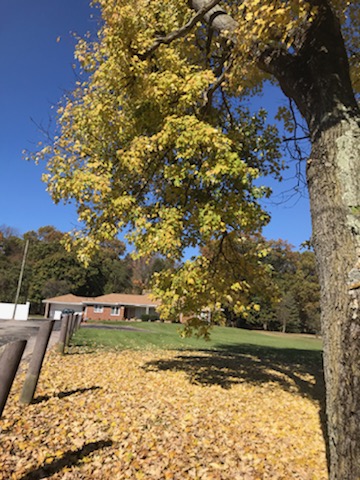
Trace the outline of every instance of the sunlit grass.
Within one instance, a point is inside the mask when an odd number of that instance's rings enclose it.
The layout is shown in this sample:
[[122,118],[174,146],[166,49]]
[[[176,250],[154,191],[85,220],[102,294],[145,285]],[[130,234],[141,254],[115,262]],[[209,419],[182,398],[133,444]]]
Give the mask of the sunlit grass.
[[[79,330],[73,340],[73,344],[79,346],[100,346],[119,350],[128,349],[150,349],[154,348],[169,349],[194,349],[198,350],[231,349],[241,348],[247,345],[280,349],[321,351],[322,344],[320,339],[306,335],[282,334],[275,332],[264,332],[216,326],[211,330],[211,337],[209,341],[193,337],[184,339],[181,335],[182,326],[178,324],[143,322],[130,323],[126,322],[103,322],[104,326],[109,328],[100,328],[101,324],[90,324],[91,328],[84,327]],[[121,327],[124,329],[117,329],[113,327]]]

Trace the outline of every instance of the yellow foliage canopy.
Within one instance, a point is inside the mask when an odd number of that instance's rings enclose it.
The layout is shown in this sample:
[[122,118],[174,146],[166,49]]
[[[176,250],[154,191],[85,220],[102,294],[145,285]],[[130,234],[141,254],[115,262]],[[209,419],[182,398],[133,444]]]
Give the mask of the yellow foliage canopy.
[[[241,103],[242,95],[260,87],[265,75],[257,66],[262,53],[270,48],[293,54],[302,47],[307,28],[315,21],[319,7],[316,1],[246,0],[242,2],[226,2],[232,18],[231,31],[217,32],[192,20],[194,13],[186,1],[99,0],[94,3],[101,7],[102,23],[96,39],[80,39],[76,51],[83,79],[71,95],[64,99],[58,110],[59,131],[53,142],[35,155],[36,159],[47,159],[48,173],[43,177],[55,202],[75,200],[83,230],[76,233],[72,241],[80,247],[80,256],[85,260],[103,240],[116,236],[119,230],[130,229],[129,239],[133,242],[139,255],[158,253],[179,261],[187,247],[221,245],[224,238],[237,238],[242,242],[259,233],[269,218],[260,206],[259,199],[271,193],[259,185],[259,177],[270,174],[280,178],[280,142],[276,128],[266,125],[266,112],[250,113]],[[165,297],[164,284],[169,288],[167,297],[188,295],[184,289],[195,270],[204,283],[203,290],[214,298],[194,301],[192,308],[206,307],[230,297],[233,305],[246,304],[244,289],[241,293],[230,283],[214,282],[221,270],[211,269],[217,254],[213,248],[214,258],[201,258],[174,273],[181,283],[171,289],[168,274],[158,282],[157,293]],[[354,34],[359,23],[359,3],[332,0],[331,4],[342,20],[354,70],[354,85],[357,85],[359,37]],[[256,278],[264,273],[255,251],[246,274],[250,292]],[[285,112],[280,112],[290,130],[291,126]],[[238,277],[243,277],[244,270],[239,269]],[[212,295],[220,289],[218,300]]]

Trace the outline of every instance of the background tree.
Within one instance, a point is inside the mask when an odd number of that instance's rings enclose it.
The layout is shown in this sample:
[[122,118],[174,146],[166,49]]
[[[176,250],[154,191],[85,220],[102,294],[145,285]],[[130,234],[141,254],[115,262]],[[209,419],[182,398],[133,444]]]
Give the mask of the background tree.
[[41,313],[43,308],[42,299],[70,293],[82,296],[97,296],[107,293],[128,291],[132,289],[130,267],[122,257],[125,251],[125,246],[120,240],[116,239],[102,243],[97,253],[87,267],[80,262],[75,251],[69,252],[63,247],[66,235],[51,226],[44,226],[35,231],[26,232],[23,239],[17,232],[3,226],[0,237],[0,301],[14,302],[24,248],[25,240],[28,239],[30,243],[21,290],[20,301],[31,301],[31,313]]
[[245,318],[240,316],[236,325],[248,328],[279,330],[290,332],[315,333],[320,333],[320,290],[314,253],[310,251],[301,252],[295,251],[289,243],[280,239],[276,241],[261,239],[263,246],[268,252],[262,261],[270,267],[271,276],[267,276],[268,290],[273,291],[275,295],[269,296],[261,287],[254,301],[261,307],[259,311],[253,311]]
[[298,306],[292,292],[287,292],[281,299],[279,304],[276,309],[276,317],[281,325],[281,329],[282,333],[289,332],[299,332],[300,330],[298,310]]
[[298,306],[299,322],[300,331],[304,333],[312,333],[319,334],[321,330],[320,321],[320,288],[316,265],[314,252],[306,251],[298,254],[297,268],[291,290]]
[[[259,89],[265,79],[271,77],[296,106],[306,123],[312,148],[307,170],[313,225],[313,240],[320,277],[331,478],[360,478],[360,400],[355,387],[359,384],[360,344],[359,310],[360,295],[359,232],[360,178],[358,163],[360,146],[359,123],[360,115],[354,92],[359,86],[359,3],[342,0],[288,0],[225,2],[226,12],[214,1],[204,0],[155,2],[98,0],[103,18],[97,40],[78,42],[77,56],[85,73],[84,80],[59,109],[60,132],[54,143],[44,148],[37,158],[48,157],[48,187],[55,201],[71,198],[79,204],[79,217],[85,224],[82,253],[84,257],[105,238],[113,237],[119,228],[129,224],[133,227],[135,245],[144,255],[158,251],[178,260],[185,246],[204,245],[235,233],[238,238],[260,230],[267,220],[257,201],[264,192],[256,186],[255,177],[269,173],[279,174],[278,145],[274,131],[264,126],[264,112],[252,116],[241,105],[241,94],[252,88]],[[201,257],[183,270],[183,279],[206,269],[206,259]],[[212,295],[219,285],[210,288],[212,278],[208,277],[206,291]]]
[[[262,308],[259,313],[261,317],[267,313],[272,320],[271,327],[276,330],[280,330],[285,333],[287,331],[300,331],[299,326],[300,322],[298,308],[295,298],[294,285],[294,276],[297,270],[297,266],[298,252],[294,252],[292,246],[287,242],[280,239],[279,240],[266,242],[269,252],[264,261],[270,264],[272,271],[272,280],[274,285],[278,290],[278,297],[279,303],[273,304],[263,311]],[[263,322],[263,318],[259,319]]]
[[[1,226],[0,231],[0,301],[9,303],[14,302],[15,298],[24,250],[24,243],[16,230],[6,226]],[[22,288],[20,292],[19,302],[21,302],[27,299],[27,290],[26,286],[28,282],[28,273],[26,270],[24,273]]]
[[174,262],[171,260],[158,255],[150,256],[145,256],[134,259],[131,255],[127,255],[126,260],[131,271],[131,292],[133,293],[140,294],[147,290],[151,290],[151,283],[153,274],[174,267]]
[[101,290],[102,294],[105,294],[117,292],[121,293],[133,291],[132,273],[132,269],[127,258],[122,258],[125,253],[125,244],[116,238],[102,243],[101,247],[95,256],[93,257],[90,265],[96,266],[101,273]]

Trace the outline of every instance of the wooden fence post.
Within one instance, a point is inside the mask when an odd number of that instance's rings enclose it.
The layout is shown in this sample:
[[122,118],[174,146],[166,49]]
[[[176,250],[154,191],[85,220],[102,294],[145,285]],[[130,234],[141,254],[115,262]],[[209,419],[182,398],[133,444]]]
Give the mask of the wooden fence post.
[[18,340],[7,345],[0,359],[0,418],[4,408],[14,380],[23,353],[27,343],[27,340]]
[[72,336],[76,333],[77,329],[77,321],[78,317],[76,313],[75,313],[73,317],[73,323]]
[[32,402],[38,381],[43,361],[52,330],[55,322],[55,320],[50,320],[41,326],[38,332],[28,371],[24,383],[21,396],[20,397],[20,403],[29,404]]
[[69,323],[67,332],[66,341],[65,343],[68,348],[69,344],[71,338],[73,334],[74,324],[74,314],[70,314]]
[[75,333],[76,332],[79,330],[81,322],[82,315],[83,314],[80,313],[76,314]]
[[64,315],[61,322],[61,327],[59,340],[58,347],[58,351],[63,354],[64,354],[65,350],[65,347],[68,333],[69,319],[69,315]]

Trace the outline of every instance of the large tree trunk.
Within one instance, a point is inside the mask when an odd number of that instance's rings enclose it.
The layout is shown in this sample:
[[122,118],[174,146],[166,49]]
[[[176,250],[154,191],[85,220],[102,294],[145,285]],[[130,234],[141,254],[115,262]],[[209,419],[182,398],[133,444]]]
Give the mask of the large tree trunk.
[[329,471],[331,480],[360,480],[360,221],[360,111],[354,97],[349,75],[349,66],[339,23],[326,0],[315,0],[320,9],[317,18],[304,36],[305,40],[297,55],[293,56],[279,49],[264,51],[260,59],[260,67],[276,76],[285,94],[295,101],[309,128],[312,149],[307,168],[307,174],[313,229],[313,242],[318,266],[321,290],[321,314],[324,345],[324,369],[326,389],[326,404],[328,439]]
[[[277,78],[284,93],[294,100],[309,128],[312,146],[311,156],[308,162],[307,173],[313,228],[313,241],[318,265],[321,288],[322,331],[324,342],[324,366],[326,389],[330,480],[360,480],[360,110],[355,100],[350,80],[348,61],[339,23],[327,0],[308,0],[317,7],[317,17],[302,37],[302,44],[294,55],[281,48],[270,47],[262,52],[256,52],[259,68]],[[205,19],[216,31],[236,32],[236,24],[224,11],[217,7],[206,14]],[[208,0],[194,0],[190,3],[195,10],[199,10]]]
[[330,478],[340,480],[358,480],[360,476],[360,286],[360,251],[359,247],[360,229],[360,129],[356,119],[342,120],[337,124],[323,131],[313,143],[312,153],[308,165],[307,173],[313,228],[313,240],[318,266],[321,288],[322,330],[324,346],[324,370],[325,376],[329,451],[330,455]]
[[[286,94],[294,99],[309,127],[312,149],[307,168],[307,174],[313,230],[313,241],[318,267],[321,290],[321,314],[324,345],[324,369],[326,389],[326,404],[330,479],[335,480],[360,480],[360,474],[360,162],[360,112],[354,96],[349,76],[349,66],[339,23],[325,0],[318,0],[321,5],[318,17],[308,32],[302,48],[295,59],[279,55],[271,66]],[[274,57],[270,57],[270,64]]]

